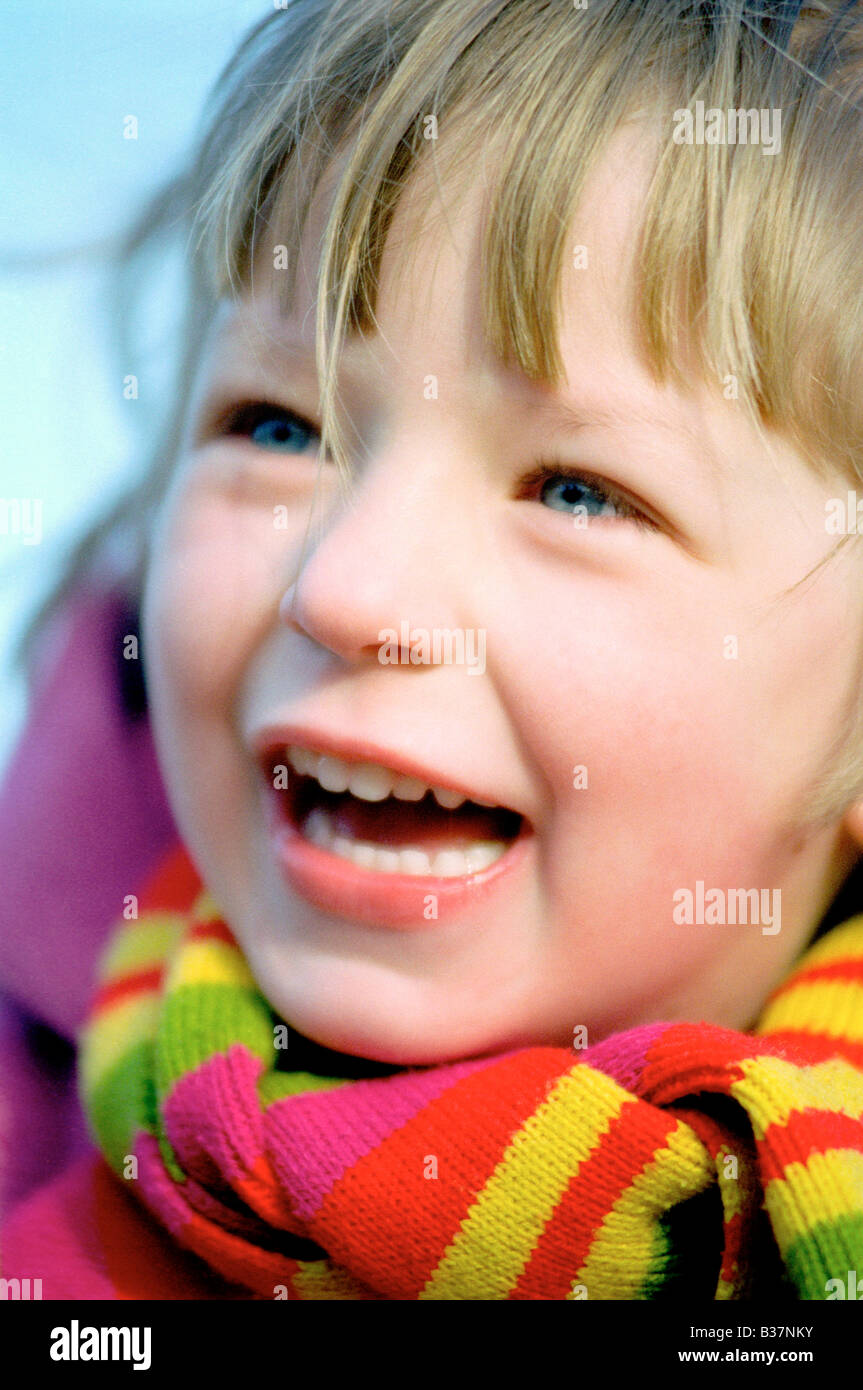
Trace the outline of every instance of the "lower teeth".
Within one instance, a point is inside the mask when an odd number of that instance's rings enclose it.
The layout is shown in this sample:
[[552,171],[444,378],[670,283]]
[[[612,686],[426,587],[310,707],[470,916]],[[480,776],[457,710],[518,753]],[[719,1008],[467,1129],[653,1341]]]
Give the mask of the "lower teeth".
[[386,848],[349,838],[334,831],[327,811],[317,808],[310,812],[302,827],[303,836],[317,846],[360,867],[381,873],[427,876],[457,877],[480,872],[501,857],[508,847],[504,841],[479,841],[462,850],[444,850],[432,855],[416,847]]

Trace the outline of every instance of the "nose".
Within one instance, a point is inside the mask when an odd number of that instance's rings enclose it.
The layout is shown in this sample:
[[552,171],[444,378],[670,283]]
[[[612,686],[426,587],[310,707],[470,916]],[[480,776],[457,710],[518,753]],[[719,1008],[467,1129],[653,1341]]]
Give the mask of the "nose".
[[352,664],[377,659],[387,633],[402,634],[402,624],[429,629],[466,626],[464,610],[468,602],[467,567],[472,537],[476,546],[476,530],[457,478],[459,471],[450,446],[425,440],[424,444],[389,448],[355,483],[349,500],[340,502],[323,524],[323,532],[313,549],[306,549],[298,576],[280,600],[280,621]]

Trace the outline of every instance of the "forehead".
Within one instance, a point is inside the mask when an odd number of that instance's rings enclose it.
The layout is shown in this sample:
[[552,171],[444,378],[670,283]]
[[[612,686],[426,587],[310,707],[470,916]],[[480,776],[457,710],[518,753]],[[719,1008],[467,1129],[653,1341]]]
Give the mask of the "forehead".
[[[501,374],[508,377],[507,389],[514,390],[521,372],[505,370],[486,339],[482,317],[483,243],[495,154],[481,145],[470,165],[471,179],[441,176],[434,153],[418,165],[401,195],[388,230],[377,282],[373,333],[345,339],[343,360],[362,362],[390,372],[394,362],[415,364],[424,374],[439,369],[457,376]],[[656,157],[656,135],[639,123],[621,126],[586,182],[583,197],[569,228],[559,280],[561,311],[557,330],[569,386],[597,386],[604,399],[620,384],[637,411],[633,373],[647,386],[652,380],[640,365],[635,325],[634,263],[645,195]],[[226,311],[222,325],[249,350],[260,346],[299,361],[314,354],[321,241],[340,164],[328,170],[311,206],[300,242],[296,292],[282,313],[287,273],[274,264],[278,237],[263,238],[252,283],[235,309]],[[539,280],[553,268],[539,265],[529,269]],[[284,216],[283,232],[293,219]]]

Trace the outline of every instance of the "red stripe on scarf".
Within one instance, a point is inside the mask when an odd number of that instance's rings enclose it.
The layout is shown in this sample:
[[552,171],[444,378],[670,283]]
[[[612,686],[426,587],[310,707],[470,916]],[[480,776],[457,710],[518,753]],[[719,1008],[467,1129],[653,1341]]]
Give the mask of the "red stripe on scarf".
[[565,1298],[585,1261],[602,1222],[639,1172],[651,1162],[657,1150],[663,1148],[680,1121],[675,1114],[665,1114],[633,1099],[626,1103],[571,1179],[510,1296],[516,1299]]
[[[309,1230],[336,1263],[349,1264],[356,1278],[374,1287],[380,1276],[380,1250],[386,1243],[386,1226],[397,1249],[403,1240],[403,1226],[397,1207],[381,1202],[382,1191],[409,1192],[412,1206],[411,1231],[420,1238],[412,1247],[401,1248],[397,1274],[398,1291],[389,1295],[399,1299],[416,1299],[442,1258],[477,1196],[500,1162],[509,1141],[542,1102],[571,1059],[564,1049],[538,1048],[504,1058],[497,1065],[461,1079],[345,1173],[324,1200]],[[438,1179],[424,1179],[423,1163],[430,1154],[438,1160]],[[404,1181],[408,1171],[416,1176],[408,1189]]]
[[164,966],[149,968],[125,975],[121,978],[105,985],[98,990],[93,998],[90,1009],[90,1016],[95,1017],[123,999],[159,989],[164,973]]
[[800,1162],[817,1154],[825,1154],[832,1149],[849,1150],[863,1153],[863,1127],[859,1121],[832,1111],[811,1109],[791,1112],[784,1123],[769,1125],[759,1147],[762,1182],[784,1177],[787,1165]]

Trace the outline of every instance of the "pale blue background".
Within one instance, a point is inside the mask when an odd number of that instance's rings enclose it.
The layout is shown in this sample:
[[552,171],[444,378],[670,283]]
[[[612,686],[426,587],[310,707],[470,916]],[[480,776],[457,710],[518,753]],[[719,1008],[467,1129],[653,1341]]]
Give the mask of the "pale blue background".
[[[0,770],[5,764],[24,715],[22,686],[9,669],[10,641],[56,572],[65,541],[82,527],[101,499],[119,488],[133,463],[150,396],[162,389],[156,377],[148,376],[137,403],[122,398],[122,372],[112,353],[104,311],[104,275],[89,264],[62,259],[71,246],[104,239],[124,224],[130,211],[180,163],[198,125],[210,84],[249,26],[274,8],[274,0],[0,0],[0,498],[43,498],[42,543],[28,546],[21,537],[0,534]],[[123,118],[133,113],[139,121],[138,141],[123,140]],[[168,265],[162,287],[167,323],[175,284]],[[10,256],[22,252],[37,258],[36,271],[10,264]],[[156,306],[153,311],[156,357],[164,327]]]

